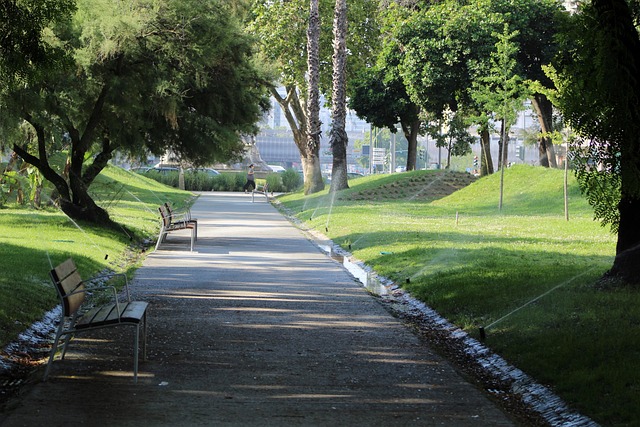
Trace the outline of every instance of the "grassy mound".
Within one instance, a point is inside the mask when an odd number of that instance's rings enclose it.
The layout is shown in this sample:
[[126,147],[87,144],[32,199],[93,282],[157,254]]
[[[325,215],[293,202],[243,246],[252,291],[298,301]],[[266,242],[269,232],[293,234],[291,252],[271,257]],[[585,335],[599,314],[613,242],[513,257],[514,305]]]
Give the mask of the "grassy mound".
[[[475,181],[476,177],[471,174],[460,172],[434,171],[428,173],[420,172],[399,174],[388,176],[379,175],[373,181],[375,185],[360,189],[359,185],[354,187],[355,191],[337,197],[341,200],[366,201],[396,200],[400,199],[426,201],[435,200],[447,196],[460,189],[465,187]],[[350,180],[352,186],[358,181]],[[368,178],[357,178],[360,180]]]

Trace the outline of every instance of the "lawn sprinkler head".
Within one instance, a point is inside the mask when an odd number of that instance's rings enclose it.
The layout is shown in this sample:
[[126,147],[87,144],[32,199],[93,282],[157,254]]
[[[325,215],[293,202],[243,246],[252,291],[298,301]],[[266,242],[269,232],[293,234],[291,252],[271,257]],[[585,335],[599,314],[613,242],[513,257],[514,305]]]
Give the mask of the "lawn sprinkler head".
[[479,327],[480,338],[483,342],[486,338],[486,335],[485,328],[483,327]]
[[328,227],[325,227],[325,231],[328,232]]
[[349,251],[350,250],[352,249],[352,245],[350,243],[348,246]]
[[105,258],[103,259],[107,260],[109,255],[107,254],[105,254]]
[[406,284],[410,284],[411,282],[411,281],[410,277],[407,277],[406,280]]

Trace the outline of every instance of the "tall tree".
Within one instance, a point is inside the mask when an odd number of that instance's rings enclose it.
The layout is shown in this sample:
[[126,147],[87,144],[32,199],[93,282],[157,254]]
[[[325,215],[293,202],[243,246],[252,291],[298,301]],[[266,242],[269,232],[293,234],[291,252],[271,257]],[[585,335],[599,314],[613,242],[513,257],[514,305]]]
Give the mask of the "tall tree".
[[[554,38],[562,16],[560,3],[555,0],[485,0],[470,2],[461,2],[457,0],[445,0],[428,4],[424,8],[411,14],[410,18],[400,26],[399,37],[405,54],[401,69],[410,96],[420,107],[422,111],[439,117],[446,108],[456,111],[460,108],[480,119],[477,123],[481,131],[482,163],[482,173],[492,170],[489,134],[486,117],[490,112],[480,111],[468,94],[473,81],[482,76],[483,63],[487,61],[495,47],[490,33],[501,31],[503,23],[507,22],[513,30],[519,30],[518,37],[515,41],[521,48],[516,56],[523,79],[539,81],[539,87],[550,87],[552,82],[542,73],[542,66],[550,62],[558,50]],[[539,120],[544,128],[551,128],[551,104],[541,92],[532,95],[532,101],[539,114]],[[549,164],[555,161],[551,141],[543,138],[541,142],[541,164]]]
[[494,119],[501,121],[501,130],[499,160],[499,167],[501,171],[499,208],[502,209],[503,199],[504,170],[508,161],[508,145],[510,128],[516,121],[519,112],[523,107],[523,102],[527,94],[522,79],[517,73],[517,63],[515,57],[519,47],[513,40],[518,34],[518,30],[510,32],[508,23],[504,23],[503,33],[493,33],[493,37],[497,38],[496,51],[491,55],[491,60],[484,76],[475,81],[472,95],[478,104],[483,105],[485,110],[494,112]]
[[[320,108],[320,90],[319,86],[320,70],[319,45],[320,37],[320,25],[319,0],[310,0],[310,7],[307,37],[308,72],[307,119],[307,146],[299,145],[303,167],[303,176],[310,179],[305,179],[304,188],[305,194],[313,193],[324,187],[320,172],[320,160],[319,156],[321,133]],[[292,121],[293,117],[289,114],[287,119]],[[291,127],[295,128],[295,122],[291,121]]]
[[[509,25],[512,30],[517,30],[518,34],[514,40],[520,47],[516,55],[520,70],[520,74],[523,79],[538,82],[534,87],[545,88],[552,88],[552,82],[544,73],[543,66],[549,64],[558,53],[557,35],[567,15],[560,1],[554,0],[486,0],[481,7],[491,13],[499,14]],[[557,167],[556,157],[552,139],[549,135],[553,134],[553,105],[546,95],[544,90],[532,92],[530,96],[531,103],[536,114],[541,131],[538,140],[539,161],[541,166],[550,167]]]
[[[250,30],[262,41],[262,55],[270,61],[279,72],[279,83],[285,87],[285,94],[281,96],[276,87],[271,88],[272,95],[281,107],[284,115],[293,133],[294,142],[298,148],[305,171],[305,194],[310,194],[324,189],[318,156],[309,154],[307,105],[308,101],[307,34],[309,11],[306,0],[277,0],[270,2],[254,0],[253,18],[248,25]],[[355,72],[363,66],[369,64],[377,48],[378,36],[378,24],[376,20],[378,3],[374,0],[356,0],[349,2],[348,21],[352,23],[347,42],[350,47],[347,59],[349,72]],[[332,75],[332,55],[331,26],[334,4],[332,0],[318,0],[321,20],[320,41],[319,45],[320,71],[319,83],[320,91],[327,99],[331,99]]]
[[[110,220],[107,212],[95,204],[87,189],[117,149],[137,153],[149,150],[158,154],[170,150],[195,163],[236,158],[244,152],[240,133],[252,133],[268,102],[262,88],[264,77],[253,64],[251,39],[245,36],[225,5],[215,2],[159,0],[152,9],[142,0],[130,1],[126,7],[116,0],[79,0],[72,25],[50,28],[48,44],[62,46],[71,52],[67,61],[62,61],[28,85],[14,85],[5,92],[0,104],[6,116],[16,116],[31,124],[36,136],[34,143],[16,141],[13,146],[15,152],[38,169],[56,188],[61,209],[70,217],[108,224]],[[59,171],[50,161],[52,150],[68,145],[68,168]],[[57,139],[57,147],[50,144]]]
[[[463,107],[466,114],[478,109],[470,95],[470,88],[475,77],[480,74],[479,70],[482,63],[487,60],[495,47],[492,41],[491,32],[501,20],[500,16],[474,6],[465,8],[456,0],[447,0],[432,4],[424,9],[410,14],[408,19],[399,26],[396,33],[404,55],[399,68],[408,93],[412,101],[419,106],[422,116],[429,117],[432,124],[426,128],[439,128],[439,124],[445,120],[444,113],[449,110],[457,114]],[[481,136],[483,155],[481,155],[483,172],[492,170],[492,163],[486,163],[491,159],[488,127],[484,126]],[[439,130],[432,134],[440,146],[445,147],[447,143]]]
[[347,151],[348,137],[346,131],[346,71],[346,65],[347,53],[346,40],[348,24],[347,19],[347,0],[336,0],[333,30],[334,38],[333,71],[332,110],[332,124],[330,132],[330,145],[333,156],[331,191],[333,192],[348,188],[347,173]]
[[383,24],[382,47],[375,66],[363,70],[356,76],[350,80],[350,90],[349,107],[356,111],[359,116],[378,128],[387,128],[393,133],[398,132],[396,128],[399,123],[403,133],[408,142],[406,170],[410,171],[416,169],[417,153],[417,137],[424,132],[420,115],[420,108],[409,96],[399,68],[404,56],[404,52],[395,35],[396,26],[405,19],[409,11],[391,4],[382,15]]
[[[376,127],[389,129],[393,133],[397,132],[398,122],[408,142],[406,170],[410,171],[416,169],[418,136],[422,131],[422,124],[419,107],[409,98],[402,80],[397,72],[397,68],[377,66],[362,72],[356,77],[350,81],[350,90],[349,107],[356,111],[357,115]],[[396,77],[391,77],[392,72]]]
[[609,224],[618,237],[615,257],[609,276],[634,284],[640,283],[640,155],[640,46],[640,38],[636,24],[640,18],[625,0],[590,0],[574,18],[573,29],[566,39],[566,54],[556,73],[549,71],[558,89],[554,101],[570,125],[582,138],[570,148],[576,162],[576,175],[588,200],[594,207],[596,216],[604,225]]

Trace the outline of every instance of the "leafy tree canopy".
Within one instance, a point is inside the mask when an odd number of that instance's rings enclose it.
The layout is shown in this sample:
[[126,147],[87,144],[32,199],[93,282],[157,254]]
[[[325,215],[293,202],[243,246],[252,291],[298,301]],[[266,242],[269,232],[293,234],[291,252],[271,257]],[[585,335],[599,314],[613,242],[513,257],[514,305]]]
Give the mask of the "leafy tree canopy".
[[[616,20],[611,13],[604,14],[595,6],[595,2],[589,2],[575,15],[563,38],[564,54],[557,68],[546,68],[558,89],[549,93],[562,113],[565,119],[580,137],[572,141],[571,152],[576,163],[577,176],[590,203],[594,206],[596,217],[617,232],[620,219],[618,206],[623,188],[628,198],[640,198],[640,110],[637,59],[640,54],[638,28],[640,12],[637,8],[629,8],[624,1],[613,1]],[[634,21],[637,29],[624,31],[624,21],[628,19],[628,29]]]
[[[249,25],[249,30],[261,40],[263,55],[277,67],[281,84],[297,86],[301,94],[306,94],[307,52],[308,0],[276,0],[271,2],[256,1],[254,5],[253,16]],[[379,35],[379,26],[376,19],[379,3],[373,0],[349,1],[347,16],[349,29],[347,38],[348,56],[347,69],[350,74],[365,66],[370,66],[378,47]],[[319,7],[321,19],[320,42],[320,91],[330,99],[332,84],[332,66],[333,44],[332,36],[333,14],[335,2],[331,0],[319,0]]]
[[0,81],[5,82],[25,78],[31,73],[35,72],[42,66],[54,60],[56,56],[56,47],[44,42],[42,35],[43,31],[52,24],[69,17],[73,9],[75,1],[71,0],[1,0],[0,5]]
[[[234,159],[242,154],[244,148],[240,135],[256,131],[255,125],[268,105],[264,87],[270,80],[253,59],[253,39],[246,35],[229,7],[223,1],[173,0],[134,0],[126,3],[114,0],[79,0],[72,20],[45,29],[43,43],[68,52],[67,60],[55,62],[27,85],[10,84],[0,100],[4,115],[27,120],[35,130],[33,141],[16,141],[14,148],[19,155],[39,168],[47,178],[55,184],[68,214],[95,220],[105,219],[105,214],[93,215],[98,211],[88,196],[86,189],[116,150],[139,154],[149,151],[159,154],[171,150],[182,158],[197,164]],[[69,177],[64,177],[50,167],[48,157],[55,148],[51,140],[61,140],[69,147],[70,158]]]

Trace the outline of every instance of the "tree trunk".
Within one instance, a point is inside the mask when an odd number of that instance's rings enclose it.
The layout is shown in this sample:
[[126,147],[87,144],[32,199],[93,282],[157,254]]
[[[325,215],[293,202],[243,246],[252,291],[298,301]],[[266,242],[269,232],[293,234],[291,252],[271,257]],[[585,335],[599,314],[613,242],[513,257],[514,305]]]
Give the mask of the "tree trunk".
[[[70,132],[72,142],[71,161],[69,167],[68,181],[50,167],[46,150],[46,137],[44,127],[39,125],[32,117],[25,118],[34,128],[36,132],[38,151],[38,156],[31,155],[26,148],[14,144],[14,151],[25,161],[31,164],[39,170],[43,177],[53,184],[57,193],[57,201],[62,211],[73,220],[81,220],[112,227],[114,224],[106,211],[98,206],[88,193],[88,185],[93,179],[88,180],[88,184],[83,181],[82,167],[88,143],[80,139],[77,132]],[[96,168],[93,173],[98,174],[100,170]]]
[[311,0],[309,22],[307,37],[308,63],[308,71],[309,79],[308,84],[307,107],[307,118],[304,122],[306,125],[306,133],[305,142],[299,147],[303,161],[305,181],[304,188],[306,194],[310,194],[324,189],[324,182],[320,186],[317,180],[322,180],[320,168],[319,154],[321,130],[321,124],[319,116],[320,107],[319,86],[319,48],[320,26],[319,4],[318,0]]
[[[57,202],[61,210],[73,220],[81,220],[108,226],[114,226],[107,212],[98,206],[88,193],[88,188],[82,181],[81,176],[74,174],[70,174],[68,182],[51,168],[46,159],[42,160],[37,157],[30,154],[25,148],[14,145],[14,151],[27,162],[31,164],[39,170],[45,178],[54,185],[57,193]],[[41,132],[37,130],[39,140],[38,144],[44,144],[44,140],[40,141],[40,136]],[[44,137],[43,131],[41,136]]]
[[498,170],[502,170],[501,169],[506,159],[507,148],[507,140],[505,132],[504,119],[501,123],[499,143],[498,151],[499,149],[498,158]]
[[616,247],[616,256],[612,267],[608,274],[629,283],[637,284],[640,283],[640,245],[640,222],[636,219],[640,217],[640,199],[626,196],[623,196],[618,205],[620,215],[620,219],[618,231],[618,239]]
[[600,19],[598,21],[611,38],[609,48],[615,53],[617,61],[613,66],[612,78],[627,80],[621,94],[612,94],[616,97],[614,105],[626,119],[625,127],[620,132],[619,172],[621,180],[621,198],[618,204],[619,220],[617,237],[616,256],[609,274],[628,283],[640,285],[640,214],[640,161],[638,157],[640,150],[640,134],[637,127],[640,122],[640,108],[637,101],[640,96],[640,83],[637,78],[629,78],[629,76],[637,76],[640,72],[640,38],[631,18],[631,14],[626,2],[622,0],[594,0],[593,5]]
[[[531,101],[538,118],[542,133],[548,135],[553,131],[553,122],[552,118],[553,112],[553,105],[544,94],[535,94]],[[555,152],[551,137],[547,136],[539,138],[539,156],[540,166],[557,168]]]
[[287,94],[284,98],[279,94],[275,88],[270,89],[272,94],[280,106],[293,134],[294,142],[299,150],[303,167],[304,181],[304,195],[312,194],[324,189],[324,184],[321,173],[321,168],[319,156],[319,144],[313,148],[308,144],[307,121],[305,110],[294,86],[286,86]]
[[347,177],[347,151],[348,137],[345,129],[346,119],[346,63],[347,7],[346,0],[336,0],[335,5],[334,28],[333,80],[332,103],[332,125],[330,133],[330,144],[333,156],[331,191],[333,192],[349,188]]
[[480,175],[483,176],[489,175],[494,173],[494,169],[493,162],[491,154],[490,141],[490,135],[489,130],[485,128],[481,130],[480,136],[481,150],[481,170]]
[[417,139],[421,123],[419,119],[410,124],[401,123],[404,135],[408,142],[407,159],[406,170],[409,171],[416,170],[417,160]]

